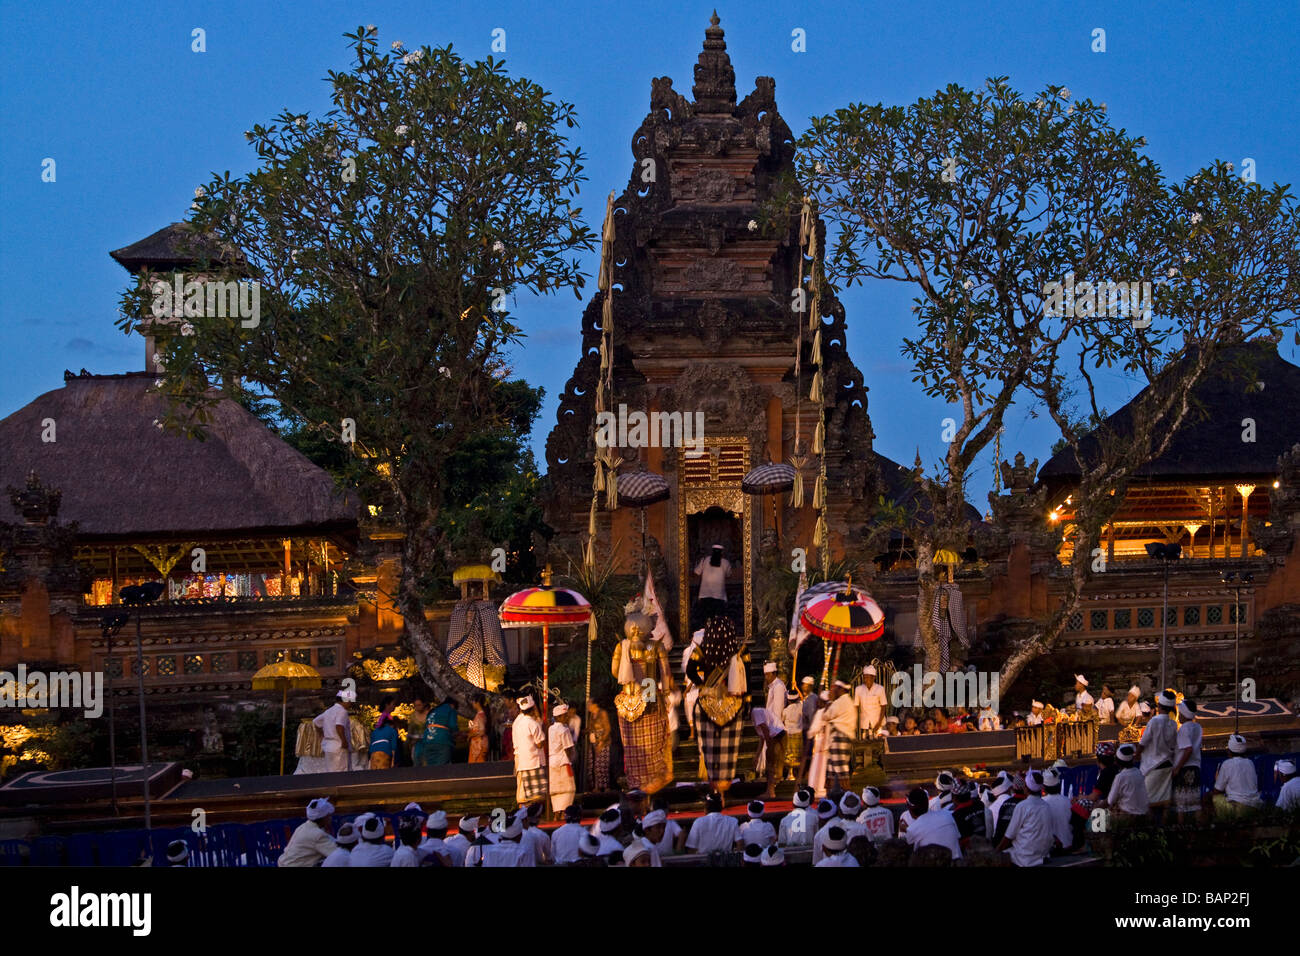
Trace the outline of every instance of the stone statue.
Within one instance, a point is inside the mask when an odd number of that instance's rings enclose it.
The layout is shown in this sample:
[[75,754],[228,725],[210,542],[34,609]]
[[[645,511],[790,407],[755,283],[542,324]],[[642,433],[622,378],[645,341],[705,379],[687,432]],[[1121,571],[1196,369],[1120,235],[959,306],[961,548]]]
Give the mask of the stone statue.
[[668,733],[667,708],[674,689],[672,674],[663,644],[653,639],[653,620],[639,610],[626,615],[624,627],[625,639],[615,648],[610,669],[622,688],[615,701],[623,749],[628,788],[654,793],[672,781],[671,741]]

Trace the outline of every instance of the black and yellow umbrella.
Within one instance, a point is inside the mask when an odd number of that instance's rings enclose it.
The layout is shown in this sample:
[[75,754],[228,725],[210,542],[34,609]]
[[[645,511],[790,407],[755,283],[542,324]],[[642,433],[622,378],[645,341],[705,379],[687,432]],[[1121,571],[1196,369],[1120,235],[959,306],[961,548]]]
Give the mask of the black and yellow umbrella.
[[[804,628],[822,638],[825,643],[826,666],[824,670],[823,684],[828,684],[827,673],[832,681],[835,675],[830,668],[831,644],[864,643],[878,639],[884,632],[884,613],[877,603],[865,592],[853,586],[850,578],[837,592],[814,599],[803,610],[800,621]],[[838,670],[839,656],[837,647],[834,672]]]

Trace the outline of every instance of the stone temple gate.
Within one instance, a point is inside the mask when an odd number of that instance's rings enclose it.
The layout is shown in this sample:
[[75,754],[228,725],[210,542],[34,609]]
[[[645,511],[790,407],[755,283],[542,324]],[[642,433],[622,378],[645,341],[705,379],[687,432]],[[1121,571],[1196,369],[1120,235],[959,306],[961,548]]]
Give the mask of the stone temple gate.
[[[820,298],[820,365],[816,364],[807,315],[792,310],[792,294],[800,280],[800,211],[796,205],[782,222],[763,224],[762,208],[793,165],[793,136],[777,110],[772,77],[757,77],[753,92],[737,102],[735,76],[715,14],[695,67],[693,101],[674,90],[671,78],[653,79],[650,112],[632,138],[634,162],[630,182],[614,206],[612,370],[611,409],[689,416],[704,423],[703,447],[621,447],[614,451],[620,473],[648,470],[668,479],[670,499],[645,509],[649,565],[655,570],[659,597],[680,640],[687,633],[688,605],[695,596],[691,569],[711,544],[722,543],[736,569],[728,586],[729,603],[747,634],[754,634],[754,579],[760,545],[775,546],[778,520],[782,550],[803,546],[814,560],[813,488],[823,462],[811,445],[819,420],[824,428],[826,522],[830,554],[842,553],[850,524],[862,525],[864,505],[875,500],[878,481],[864,380],[845,350],[845,310],[831,294]],[[604,293],[598,293],[583,310],[581,359],[567,384],[547,446],[546,520],[555,531],[548,556],[557,567],[581,556],[587,533],[597,447],[594,397],[599,375]],[[636,573],[641,566],[641,512],[622,506],[598,515],[597,555],[613,555],[620,572]],[[741,491],[740,480],[750,468],[768,461],[796,463],[807,489],[803,507],[791,508],[788,495],[750,496]],[[820,372],[822,401],[810,400],[810,382]]]

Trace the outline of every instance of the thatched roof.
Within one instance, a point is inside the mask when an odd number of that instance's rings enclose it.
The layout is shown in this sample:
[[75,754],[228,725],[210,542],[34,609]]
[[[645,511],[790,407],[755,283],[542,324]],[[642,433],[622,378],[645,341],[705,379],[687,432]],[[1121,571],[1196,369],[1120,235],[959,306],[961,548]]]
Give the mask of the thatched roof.
[[[79,523],[79,538],[151,538],[326,534],[349,534],[355,531],[359,508],[354,497],[341,495],[331,476],[284,442],[239,404],[225,398],[213,408],[206,440],[194,440],[160,430],[153,422],[164,417],[165,401],[153,387],[154,377],[147,373],[69,376],[64,387],[51,391],[0,421],[0,489],[24,486],[28,473],[34,471],[46,487],[62,491],[61,521]],[[46,419],[53,419],[55,442],[42,441]],[[19,520],[16,515],[4,514],[0,520]]]
[[206,257],[215,261],[222,259],[220,245],[213,240],[196,234],[187,222],[173,223],[134,243],[109,253],[113,258],[131,273],[137,273],[146,267],[154,271],[166,271],[185,268]]
[[[1278,459],[1300,439],[1300,368],[1282,358],[1275,342],[1258,340],[1229,347],[1192,392],[1199,407],[1174,436],[1165,454],[1135,472],[1135,477],[1152,481],[1189,481],[1276,477]],[[1076,481],[1081,471],[1071,450],[1066,449],[1052,457],[1039,471],[1039,481],[1055,487]],[[1131,430],[1133,402],[1108,417],[1105,424],[1121,437]],[[1243,441],[1243,419],[1254,419],[1255,442]],[[1080,447],[1086,459],[1097,447],[1096,441],[1087,437]]]

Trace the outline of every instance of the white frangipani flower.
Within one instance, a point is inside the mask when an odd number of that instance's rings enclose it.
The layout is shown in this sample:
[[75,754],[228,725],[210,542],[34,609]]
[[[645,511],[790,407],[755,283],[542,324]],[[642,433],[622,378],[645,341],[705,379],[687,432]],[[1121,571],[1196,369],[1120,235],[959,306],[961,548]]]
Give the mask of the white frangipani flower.
[[403,41],[397,40],[391,44],[391,49],[394,51],[400,51],[403,47]]
[[522,134],[527,132],[528,128],[527,123],[521,120],[516,123],[514,128],[516,133]]
[[1179,276],[1179,271],[1177,267],[1170,267],[1167,271],[1167,277],[1172,278]]
[[181,336],[191,336],[194,334],[195,330],[193,325],[189,323],[183,323],[180,328]]
[[1226,169],[1229,173],[1234,171],[1234,164],[1229,161],[1226,165]]
[[1192,224],[1197,224],[1201,222],[1203,217],[1201,213],[1197,212],[1193,213],[1190,220]]
[[424,54],[422,50],[417,49],[417,50],[412,51],[403,56],[403,63],[408,66],[418,62],[422,59]]
[[155,418],[152,422],[153,426],[161,430],[164,427],[162,422]]
[[449,378],[451,377],[451,373],[449,369],[444,366],[438,368],[438,373],[444,377]]
[[404,136],[408,133],[409,129],[406,125],[400,125],[395,128],[394,132],[398,136]]
[[300,129],[305,129],[307,124],[305,117],[298,117],[295,121],[295,125]]
[[492,249],[494,253],[503,253],[505,249],[503,242],[498,240],[493,243]]
[[197,198],[202,198],[206,196],[205,188],[201,186],[196,188],[193,195]]
[[1182,257],[1182,262],[1187,263],[1191,261],[1191,256],[1185,253]]
[[1068,99],[1070,95],[1069,87],[1062,87],[1059,94],[1062,99]]
[[757,231],[758,225],[755,220],[752,219],[748,221],[747,227],[748,231],[753,232]]
[[973,280],[967,279],[963,284],[963,288],[968,291],[972,289],[974,285]]
[[819,161],[814,164],[814,170],[816,174],[822,174],[825,170],[823,164]]

